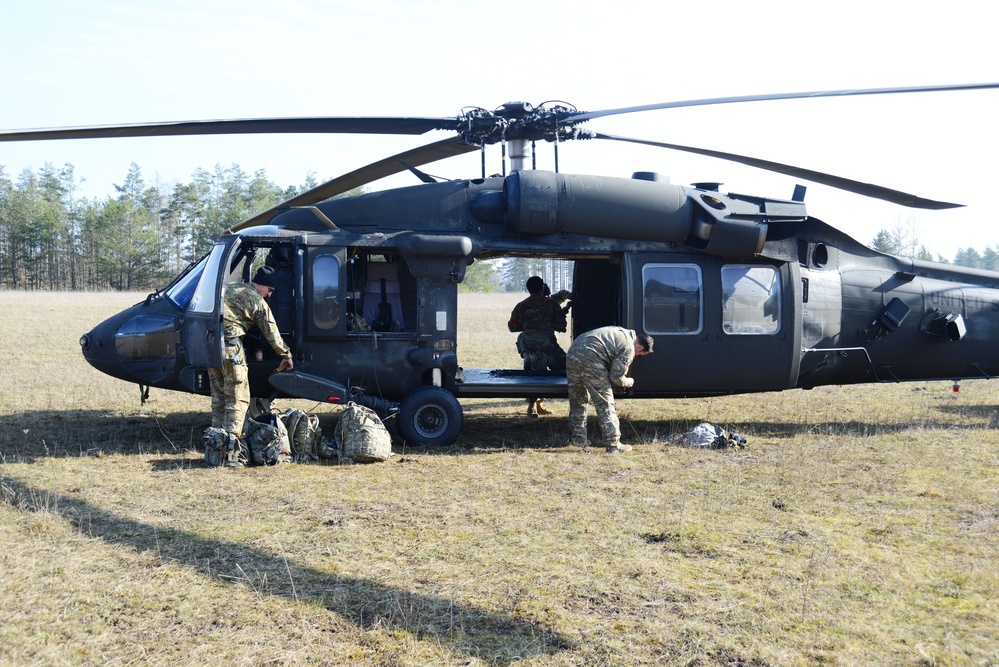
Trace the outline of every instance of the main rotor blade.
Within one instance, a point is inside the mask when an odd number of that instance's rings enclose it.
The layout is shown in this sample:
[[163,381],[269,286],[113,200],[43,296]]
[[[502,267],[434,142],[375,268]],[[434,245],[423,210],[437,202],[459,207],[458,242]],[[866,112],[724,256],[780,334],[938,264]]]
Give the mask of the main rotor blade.
[[308,133],[404,134],[417,135],[436,129],[454,130],[460,126],[458,119],[448,118],[358,117],[303,117],[298,118],[240,119],[169,122],[138,124],[19,130],[0,131],[0,141],[24,141],[132,137],[199,135],[269,134]]
[[670,149],[722,159],[810,181],[866,196],[891,202],[909,207],[936,210],[960,207],[964,205],[954,203],[935,201],[904,192],[811,170],[775,162],[729,153],[674,144],[596,133],[594,138],[634,143]]
[[239,223],[227,231],[234,232],[257,225],[265,224],[277,213],[297,206],[310,206],[380,179],[407,170],[405,163],[411,166],[419,166],[440,160],[479,150],[477,146],[467,144],[458,137],[452,137],[389,157],[338,177],[309,190],[281,203],[276,206]]
[[667,102],[575,114],[562,118],[559,124],[572,124],[600,117],[652,110],[698,106],[787,99],[872,95],[986,89],[999,88],[999,83],[960,84],[881,88],[836,90],[752,95]]

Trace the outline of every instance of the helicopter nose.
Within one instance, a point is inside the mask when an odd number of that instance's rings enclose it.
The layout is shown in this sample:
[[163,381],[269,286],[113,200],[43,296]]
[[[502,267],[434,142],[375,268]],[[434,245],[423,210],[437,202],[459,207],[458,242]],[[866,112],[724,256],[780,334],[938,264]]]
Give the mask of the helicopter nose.
[[80,337],[79,342],[83,356],[88,361],[106,360],[110,358],[114,346],[110,344],[113,337],[113,330],[109,330],[108,322],[104,322]]
[[165,382],[174,371],[180,344],[179,308],[169,299],[157,299],[139,303],[105,320],[80,337],[79,342],[85,361],[101,372],[127,381],[150,385]]

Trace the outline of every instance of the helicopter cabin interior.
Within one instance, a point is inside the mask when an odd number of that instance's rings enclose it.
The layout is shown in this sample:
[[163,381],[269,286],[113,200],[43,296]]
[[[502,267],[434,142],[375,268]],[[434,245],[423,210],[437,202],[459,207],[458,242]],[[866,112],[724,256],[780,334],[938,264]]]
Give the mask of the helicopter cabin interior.
[[[360,254],[354,249],[345,263],[345,270],[341,272],[340,259],[336,254],[316,252],[303,292],[310,296],[308,310],[310,314],[308,326],[327,333],[339,327],[342,316],[346,333],[378,332],[383,333],[415,332],[416,319],[416,280],[399,256],[388,254]],[[269,301],[276,322],[283,335],[290,337],[295,328],[294,315],[296,281],[292,247],[286,243],[270,247],[262,261],[251,252],[245,255],[251,262],[242,261],[232,270],[231,281],[248,280],[259,265],[265,264],[276,269],[277,286]],[[341,279],[345,289],[340,289]]]

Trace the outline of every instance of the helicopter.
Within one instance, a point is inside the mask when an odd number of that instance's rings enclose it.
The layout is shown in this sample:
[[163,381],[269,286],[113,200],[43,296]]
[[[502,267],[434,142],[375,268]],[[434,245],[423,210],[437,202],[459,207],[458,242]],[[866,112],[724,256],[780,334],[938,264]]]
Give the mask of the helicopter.
[[[223,232],[209,253],[141,302],[102,322],[79,339],[84,358],[97,370],[139,386],[145,397],[151,387],[209,395],[208,369],[221,367],[223,352],[221,313],[224,289],[231,281],[248,281],[261,263],[274,267],[278,283],[269,301],[282,335],[294,353],[294,370],[274,374],[276,357],[264,339],[251,332],[244,341],[253,404],[289,397],[339,405],[353,400],[394,418],[400,437],[417,446],[448,446],[456,441],[463,425],[461,398],[566,398],[565,372],[461,368],[457,340],[458,286],[474,261],[539,256],[572,264],[571,335],[612,324],[651,334],[657,352],[632,368],[635,384],[628,398],[702,397],[836,385],[996,377],[999,365],[999,273],[892,256],[873,250],[806,212],[802,186],[787,200],[722,191],[716,182],[679,186],[652,172],[637,172],[630,178],[560,173],[556,151],[562,142],[582,139],[627,142],[717,157],[909,207],[939,210],[960,206],[808,169],[731,153],[602,133],[582,127],[584,121],[607,116],[683,107],[790,99],[999,88],[999,83],[821,91],[688,100],[583,113],[567,103],[510,102],[492,110],[470,106],[454,117],[331,117],[201,121],[2,131],[0,141],[256,133],[335,133],[420,135],[437,130],[449,137],[382,159],[304,192]],[[475,151],[482,152],[482,174],[468,179],[438,180],[419,169],[426,164]],[[414,185],[341,197],[380,178],[408,171],[420,181]],[[535,170],[532,163],[538,141],[554,144],[555,171]],[[486,147],[499,144],[502,150],[502,173],[486,176]]]

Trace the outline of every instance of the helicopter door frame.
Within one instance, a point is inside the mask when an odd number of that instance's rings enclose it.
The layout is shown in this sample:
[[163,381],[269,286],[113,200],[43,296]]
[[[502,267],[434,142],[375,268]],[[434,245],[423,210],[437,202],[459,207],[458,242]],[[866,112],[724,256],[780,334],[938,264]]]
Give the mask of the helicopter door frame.
[[[222,303],[225,285],[228,281],[230,260],[239,244],[239,237],[223,237],[214,246],[185,314],[182,330],[182,338],[188,365],[198,368],[221,368],[224,355],[224,346],[222,320]],[[207,391],[208,387],[201,386],[204,382],[202,374],[195,373],[194,391]]]
[[622,258],[619,254],[610,256],[584,257],[571,260],[573,265],[571,323],[570,333],[573,338],[585,332],[599,327],[623,324],[622,303],[622,296],[625,292],[623,285]]

